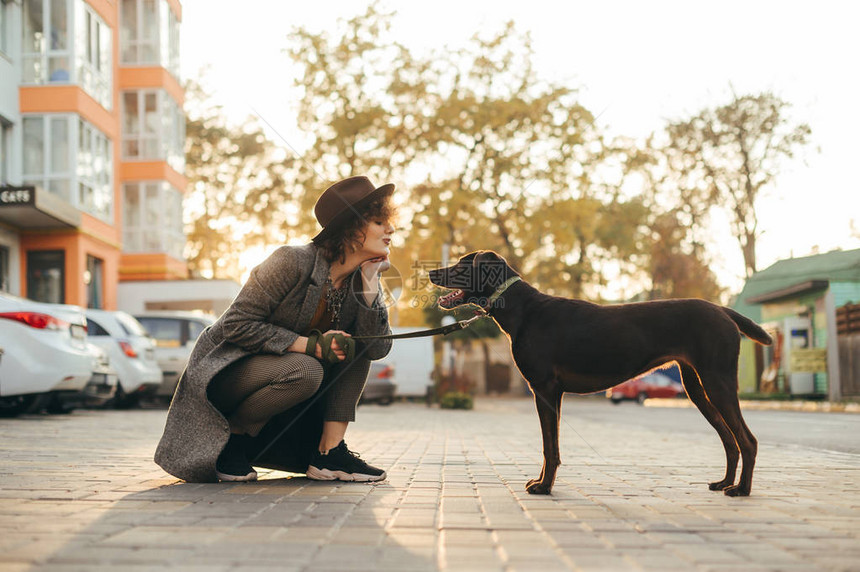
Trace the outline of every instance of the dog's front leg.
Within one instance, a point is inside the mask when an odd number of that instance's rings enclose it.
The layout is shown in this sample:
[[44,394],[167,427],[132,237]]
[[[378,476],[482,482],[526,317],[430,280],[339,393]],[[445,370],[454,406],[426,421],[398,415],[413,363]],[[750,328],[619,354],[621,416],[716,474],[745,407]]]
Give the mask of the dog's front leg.
[[535,402],[539,417],[542,433],[544,462],[540,476],[528,482],[526,486],[527,492],[531,494],[550,494],[560,460],[558,435],[561,404],[563,393],[553,384],[551,389],[540,391],[535,390]]

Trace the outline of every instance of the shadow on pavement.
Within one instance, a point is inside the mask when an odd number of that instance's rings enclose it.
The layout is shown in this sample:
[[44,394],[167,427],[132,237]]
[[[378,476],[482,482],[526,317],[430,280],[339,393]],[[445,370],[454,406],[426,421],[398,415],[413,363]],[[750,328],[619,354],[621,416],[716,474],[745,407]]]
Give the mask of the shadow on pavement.
[[35,569],[69,569],[92,570],[126,568],[135,565],[150,568],[205,566],[207,570],[231,570],[240,567],[276,567],[280,570],[321,569],[360,570],[435,570],[434,538],[422,542],[418,536],[406,537],[408,546],[386,533],[383,526],[391,520],[399,493],[387,484],[323,483],[296,476],[277,478],[286,473],[270,473],[255,483],[192,484],[188,483],[163,484],[152,489],[125,495],[97,512],[98,516],[49,555],[43,555]]

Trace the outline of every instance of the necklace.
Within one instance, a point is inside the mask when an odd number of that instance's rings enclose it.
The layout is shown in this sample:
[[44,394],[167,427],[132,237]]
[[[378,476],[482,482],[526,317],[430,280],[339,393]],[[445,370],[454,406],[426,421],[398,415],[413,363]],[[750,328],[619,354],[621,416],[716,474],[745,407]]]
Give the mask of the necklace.
[[326,280],[326,290],[325,297],[328,310],[331,316],[333,328],[337,328],[342,306],[347,294],[347,280],[344,280],[340,287],[336,289],[333,287],[333,283],[330,275]]

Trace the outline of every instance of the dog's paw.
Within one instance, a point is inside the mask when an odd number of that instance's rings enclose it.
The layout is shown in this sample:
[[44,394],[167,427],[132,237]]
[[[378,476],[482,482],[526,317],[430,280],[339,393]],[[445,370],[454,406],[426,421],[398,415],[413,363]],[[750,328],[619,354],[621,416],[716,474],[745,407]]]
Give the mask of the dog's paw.
[[709,484],[709,489],[713,491],[718,491],[727,489],[733,485],[733,481],[725,479],[717,482],[713,482]]
[[731,486],[724,489],[724,494],[728,496],[734,497],[741,496],[749,496],[750,492],[749,488],[743,488],[739,485]]
[[525,488],[529,494],[535,494],[546,495],[550,494],[552,486],[544,484],[541,480],[537,479],[533,479],[527,483]]

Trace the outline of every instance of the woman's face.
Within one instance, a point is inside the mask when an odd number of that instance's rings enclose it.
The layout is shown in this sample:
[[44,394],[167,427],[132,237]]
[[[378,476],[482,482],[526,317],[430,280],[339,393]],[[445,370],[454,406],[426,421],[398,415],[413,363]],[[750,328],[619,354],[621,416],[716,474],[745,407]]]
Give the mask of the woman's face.
[[380,257],[387,257],[390,252],[389,246],[391,241],[391,237],[395,229],[389,221],[378,219],[370,219],[364,229],[365,238],[361,249],[368,259]]

